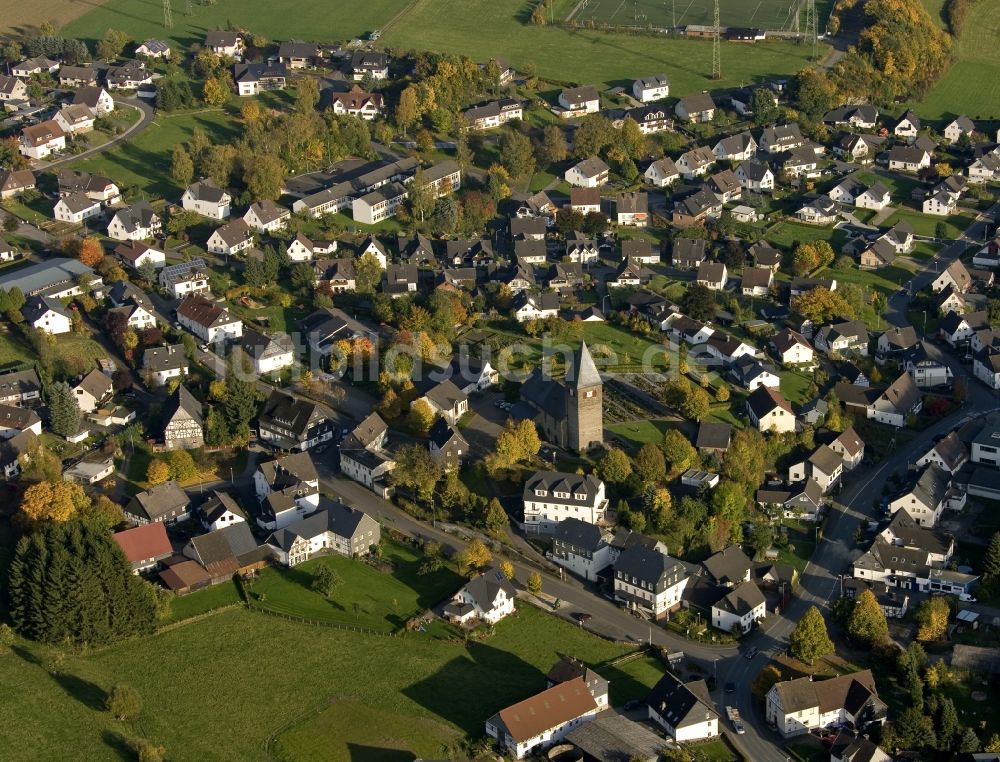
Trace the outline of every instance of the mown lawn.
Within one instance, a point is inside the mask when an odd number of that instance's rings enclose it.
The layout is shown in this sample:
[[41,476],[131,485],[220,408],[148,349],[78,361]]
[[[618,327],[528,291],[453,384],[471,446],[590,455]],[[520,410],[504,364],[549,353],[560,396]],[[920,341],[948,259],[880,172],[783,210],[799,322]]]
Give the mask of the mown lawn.
[[931,215],[926,215],[911,208],[901,207],[882,223],[884,227],[890,227],[902,220],[906,220],[913,228],[915,234],[920,236],[937,237],[937,224],[944,221],[946,227],[946,238],[955,240],[970,225],[973,220],[971,216],[963,215],[953,215],[946,217]]
[[[174,186],[169,178],[172,147],[176,144],[187,142],[196,128],[202,129],[213,143],[227,143],[238,135],[235,119],[227,112],[216,108],[171,114],[158,112],[155,119],[128,140],[97,156],[71,163],[72,168],[105,175],[116,181],[123,189],[142,192],[150,196],[174,199],[180,195],[181,189]],[[95,13],[115,4],[96,9]]]
[[660,419],[640,420],[615,423],[605,425],[605,430],[630,443],[635,450],[648,442],[658,445],[662,444],[666,431],[677,426],[679,422]]
[[[611,701],[616,705],[651,685],[663,672],[643,663],[617,673],[600,666],[628,652],[627,646],[612,644],[523,604],[516,615],[499,623],[494,636],[481,642],[447,643],[415,633],[396,637],[364,636],[331,628],[304,625],[238,608],[153,636],[85,655],[69,653],[55,678],[44,667],[54,650],[20,642],[12,655],[0,657],[0,710],[8,721],[0,725],[0,747],[17,750],[16,759],[30,762],[57,759],[117,759],[123,736],[142,735],[166,746],[170,759],[253,761],[274,758],[265,747],[272,734],[281,733],[277,746],[289,762],[323,759],[358,759],[351,754],[377,754],[368,747],[406,748],[412,756],[449,757],[439,744],[459,733],[481,735],[484,718],[545,688],[545,674],[561,654],[572,654],[611,677]],[[143,696],[143,713],[135,724],[116,723],[102,707],[108,691],[118,682],[127,682]],[[335,701],[349,702],[350,724],[338,722],[333,711],[309,725],[316,733],[295,733],[295,728]]]
[[[192,2],[187,6],[183,3],[173,2],[173,28],[164,28],[161,4],[142,0],[109,0],[61,29],[62,34],[91,41],[99,40],[109,28],[125,31],[135,41],[152,37],[171,41],[179,45],[185,54],[194,43],[203,43],[207,30],[243,28],[275,41],[298,39],[322,41],[349,39],[379,28],[406,4],[406,0],[372,0],[363,4],[331,4],[322,0],[303,0],[295,4],[295,12],[290,12],[287,5],[266,0],[220,0],[210,5]],[[192,9],[191,15],[186,14],[186,6]]]
[[[980,0],[971,6],[962,33],[954,47],[955,62],[945,75],[915,107],[923,118],[947,120],[963,113],[974,119],[1000,118],[1000,47],[996,44],[1000,36],[1000,0]],[[940,4],[940,0],[924,0],[925,4],[930,3]],[[932,18],[940,18],[932,12]]]
[[765,239],[778,246],[790,248],[797,242],[810,242],[818,240],[824,240],[829,241],[836,251],[843,242],[844,233],[829,226],[819,226],[788,220],[779,222],[765,234]]
[[[385,557],[396,566],[392,574],[380,571],[363,562],[338,555],[318,557],[289,569],[273,567],[264,570],[248,587],[253,605],[280,613],[317,621],[389,632],[399,630],[409,618],[422,612],[454,593],[462,585],[462,579],[448,568],[422,576],[419,572],[420,554],[411,548],[385,541]],[[328,599],[310,588],[317,569],[322,566],[332,568],[342,580],[332,597]]]
[[177,596],[171,600],[170,614],[166,622],[175,622],[187,619],[226,606],[240,602],[241,598],[235,585],[231,580],[181,596]]
[[782,371],[779,373],[780,383],[780,391],[789,401],[798,404],[802,404],[808,400],[808,389],[813,380],[811,376],[807,374],[794,371]]
[[712,46],[709,41],[602,33],[590,30],[532,26],[527,22],[531,7],[520,0],[499,0],[488,5],[454,3],[447,0],[418,0],[400,21],[384,33],[381,42],[390,47],[460,53],[481,61],[491,56],[503,56],[521,71],[532,65],[539,76],[561,81],[599,85],[629,84],[641,72],[667,70],[671,76],[671,94],[680,96],[708,89],[732,87],[784,73],[793,73],[804,67],[811,52],[806,46],[772,42],[747,46],[724,43],[722,47],[722,81],[712,81]]

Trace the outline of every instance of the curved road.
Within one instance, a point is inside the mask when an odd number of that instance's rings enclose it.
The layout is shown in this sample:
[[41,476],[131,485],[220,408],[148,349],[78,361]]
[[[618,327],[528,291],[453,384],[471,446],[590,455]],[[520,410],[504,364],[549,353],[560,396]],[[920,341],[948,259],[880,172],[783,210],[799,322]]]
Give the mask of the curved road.
[[32,163],[32,169],[39,170],[48,170],[61,165],[90,157],[96,155],[129,139],[137,132],[150,124],[156,115],[153,107],[137,98],[115,98],[116,106],[130,107],[138,111],[141,118],[122,133],[103,144],[71,156],[65,156],[54,161],[36,161]]

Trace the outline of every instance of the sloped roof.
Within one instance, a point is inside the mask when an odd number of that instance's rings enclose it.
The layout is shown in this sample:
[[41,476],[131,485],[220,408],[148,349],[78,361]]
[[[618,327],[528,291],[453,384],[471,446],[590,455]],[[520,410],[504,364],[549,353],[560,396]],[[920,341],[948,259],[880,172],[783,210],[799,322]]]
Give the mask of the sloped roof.
[[161,522],[153,522],[112,534],[112,539],[117,543],[131,563],[167,556],[172,553],[172,547],[166,531],[165,525]]
[[581,677],[570,681],[558,684],[536,695],[500,711],[497,716],[515,743],[522,743],[538,736],[545,731],[562,725],[571,720],[596,711],[598,706]]

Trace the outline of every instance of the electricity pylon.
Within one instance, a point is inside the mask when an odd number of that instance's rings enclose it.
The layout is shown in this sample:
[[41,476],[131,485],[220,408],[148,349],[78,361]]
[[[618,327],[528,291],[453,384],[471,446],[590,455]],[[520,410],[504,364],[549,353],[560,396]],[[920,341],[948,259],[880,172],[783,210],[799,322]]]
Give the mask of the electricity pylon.
[[172,19],[172,9],[170,0],[163,0],[163,22],[164,28],[172,28],[173,24]]
[[721,67],[720,32],[720,24],[719,1],[715,0],[714,5],[713,45],[713,59],[712,80],[718,80],[722,78]]

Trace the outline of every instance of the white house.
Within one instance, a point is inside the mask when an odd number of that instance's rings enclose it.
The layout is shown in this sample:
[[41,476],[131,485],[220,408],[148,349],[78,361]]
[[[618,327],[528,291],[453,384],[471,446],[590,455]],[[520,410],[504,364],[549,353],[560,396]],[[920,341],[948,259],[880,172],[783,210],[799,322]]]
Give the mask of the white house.
[[485,722],[485,733],[497,741],[514,759],[521,759],[561,740],[571,731],[598,714],[600,709],[583,678],[578,677],[572,680],[555,685],[532,697],[504,709]]
[[86,105],[78,104],[70,104],[59,110],[54,119],[66,134],[73,135],[82,134],[93,130],[96,118],[96,114]]
[[464,587],[457,592],[450,603],[446,605],[444,614],[450,619],[463,623],[476,619],[492,624],[513,613],[515,608],[516,589],[499,571],[495,570],[478,576],[469,581]]
[[147,201],[140,201],[130,206],[122,207],[116,210],[108,225],[107,233],[109,237],[119,241],[139,241],[151,238],[162,230],[162,222]]
[[660,74],[638,79],[633,82],[632,91],[634,97],[638,100],[644,102],[651,102],[664,99],[669,96],[670,83],[666,74]]
[[917,172],[930,166],[931,158],[930,153],[914,145],[896,145],[889,151],[889,169],[895,171]]
[[810,730],[824,728],[834,723],[850,722],[859,732],[874,723],[881,723],[886,714],[886,704],[878,697],[874,677],[870,669],[825,680],[814,680],[811,676],[775,683],[766,696],[766,719],[786,738],[808,733]]
[[759,193],[774,191],[775,181],[774,173],[768,165],[754,160],[749,160],[741,163],[736,170],[736,177],[745,189]]
[[136,48],[135,53],[138,56],[143,56],[147,58],[168,59],[171,57],[171,48],[169,44],[158,39],[151,39],[146,40]]
[[558,97],[558,103],[562,110],[560,115],[564,118],[570,118],[598,112],[600,108],[600,99],[596,88],[588,86],[562,90]]
[[559,295],[551,292],[536,294],[523,291],[516,295],[512,308],[512,313],[518,322],[525,322],[531,320],[538,320],[558,316],[560,307]]
[[836,486],[844,472],[844,465],[841,456],[827,445],[820,445],[807,459],[791,465],[788,472],[788,481],[792,483],[812,479],[819,485],[823,493],[827,493]]
[[22,131],[19,142],[19,152],[32,159],[40,160],[48,157],[53,153],[65,150],[66,146],[66,134],[56,121],[48,120],[38,124],[25,127]]
[[603,519],[608,504],[603,481],[592,475],[583,475],[544,471],[538,471],[526,480],[522,497],[526,531],[537,533],[551,533],[560,522],[567,518],[576,518],[595,525]]
[[263,200],[252,203],[243,218],[245,223],[260,233],[271,233],[284,227],[291,216],[291,211],[270,200]]
[[94,369],[77,383],[73,388],[73,392],[80,411],[84,413],[91,413],[110,399],[114,392],[114,388],[111,379],[99,370]]
[[891,201],[891,196],[888,188],[880,182],[877,182],[856,197],[854,203],[857,208],[880,210],[888,206]]
[[645,699],[649,719],[661,726],[672,739],[679,743],[697,741],[717,737],[719,733],[718,723],[719,717],[704,680],[694,680],[684,684],[673,672],[667,671],[652,689]]
[[264,375],[282,370],[295,364],[295,349],[294,342],[288,334],[280,332],[270,336],[253,330],[245,329],[242,335],[240,345],[247,356],[253,361],[255,372],[260,375]]
[[915,466],[926,466],[933,463],[939,468],[948,473],[953,474],[969,460],[969,453],[968,449],[959,437],[956,431],[953,431],[938,441],[916,461]]
[[795,416],[790,404],[777,389],[762,386],[751,392],[747,399],[747,411],[749,419],[759,431],[780,433],[791,432],[795,430]]
[[757,584],[750,579],[729,590],[711,606],[712,625],[722,631],[745,633],[749,632],[756,622],[766,616],[766,601]]
[[33,296],[28,298],[22,309],[22,314],[28,324],[42,332],[51,335],[69,333],[72,328],[72,322],[69,310],[56,298],[44,296]]
[[655,187],[667,187],[680,178],[680,173],[672,159],[667,157],[655,161],[651,163],[644,173],[645,180]]
[[154,268],[159,269],[164,267],[166,263],[166,253],[141,242],[132,241],[127,243],[123,243],[115,248],[115,254],[120,260],[136,270],[150,263]]
[[614,562],[614,597],[629,608],[642,611],[656,619],[664,618],[672,611],[680,607],[689,576],[687,570],[677,561],[654,547],[636,544],[625,548]]
[[380,525],[375,519],[358,509],[338,504],[334,504],[306,518],[275,530],[265,541],[278,561],[289,567],[295,566],[319,554],[334,553],[350,557],[356,557],[369,554],[371,548],[379,543],[381,535]]
[[246,522],[247,517],[244,511],[228,493],[215,490],[209,498],[200,506],[198,511],[203,526],[210,531],[215,531],[234,524]]
[[713,119],[716,106],[710,94],[706,93],[691,95],[681,98],[675,106],[675,113],[681,120],[692,122],[708,122]]
[[228,256],[233,255],[249,248],[253,245],[253,238],[254,232],[244,219],[236,219],[213,231],[207,242],[209,252]]
[[163,267],[158,275],[160,285],[167,289],[176,300],[191,294],[205,294],[210,293],[208,278],[209,271],[206,263],[201,257],[189,261]]
[[611,547],[603,531],[595,525],[577,518],[568,518],[558,523],[553,533],[553,543],[550,557],[552,561],[588,581],[596,580],[599,572],[611,565]]
[[58,221],[80,224],[88,219],[100,216],[102,212],[102,206],[100,202],[91,199],[81,193],[73,193],[62,197],[57,201],[53,209],[54,216]]
[[261,503],[261,514],[256,520],[262,528],[274,530],[280,529],[300,520],[317,509],[319,502],[318,475],[308,451],[300,451],[259,464],[253,478],[256,497]]
[[243,330],[242,321],[228,312],[224,307],[199,294],[193,294],[185,297],[176,310],[179,323],[205,342],[212,343],[241,337]]
[[610,170],[607,164],[597,157],[591,157],[578,163],[566,170],[564,177],[566,181],[573,186],[588,188],[597,188],[607,183]]
[[181,205],[183,209],[195,212],[203,216],[218,220],[226,219],[230,216],[232,198],[228,192],[220,188],[210,178],[193,183],[185,190],[181,198]]
[[964,503],[964,494],[960,497],[951,490],[950,474],[934,463],[929,463],[912,486],[890,502],[888,507],[891,514],[903,509],[921,526],[930,527],[935,526],[946,508],[961,507]]
[[942,133],[946,140],[951,144],[957,143],[963,135],[971,137],[975,130],[975,126],[972,120],[965,115],[961,115],[948,124],[944,129]]
[[182,344],[163,346],[145,349],[143,357],[143,364],[144,372],[148,374],[151,385],[156,386],[163,386],[171,378],[179,378],[188,374],[189,362]]

